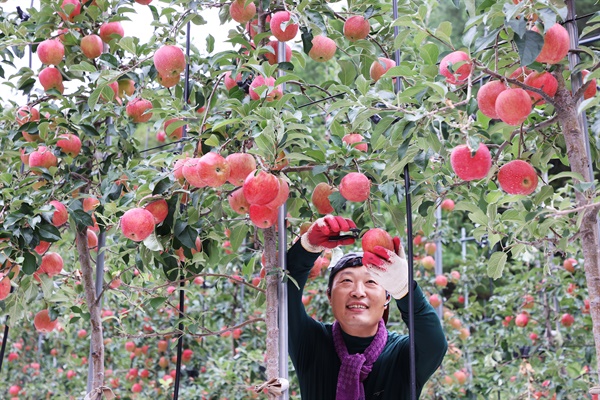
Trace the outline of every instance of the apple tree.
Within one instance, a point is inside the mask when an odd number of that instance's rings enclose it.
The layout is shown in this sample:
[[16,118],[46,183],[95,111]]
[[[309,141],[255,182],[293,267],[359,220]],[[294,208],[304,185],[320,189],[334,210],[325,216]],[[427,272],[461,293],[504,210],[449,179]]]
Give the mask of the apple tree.
[[[308,0],[299,3],[263,1],[204,2],[190,1],[42,0],[36,7],[2,11],[2,62],[7,68],[32,52],[37,64],[6,75],[4,84],[28,100],[5,99],[2,110],[1,232],[2,305],[13,328],[33,322],[40,333],[85,321],[89,323],[93,392],[105,387],[105,331],[110,323],[123,321],[123,314],[103,315],[101,302],[114,296],[145,319],[158,310],[173,312],[170,326],[131,328],[118,333],[129,338],[215,337],[244,327],[265,325],[266,372],[258,371],[248,386],[278,376],[277,327],[277,285],[286,275],[278,266],[276,225],[280,205],[287,204],[287,237],[296,240],[304,223],[327,213],[345,214],[362,227],[377,227],[401,233],[406,229],[405,167],[409,171],[413,225],[419,236],[434,237],[441,233],[436,211],[445,199],[456,202],[451,234],[464,225],[476,241],[488,243],[486,260],[461,273],[475,282],[488,277],[518,286],[533,273],[550,274],[542,289],[552,291],[558,287],[555,264],[572,256],[582,261],[586,279],[578,284],[587,288],[597,360],[600,353],[600,311],[598,206],[594,173],[596,145],[583,117],[595,118],[597,55],[591,47],[577,47],[573,2],[534,1],[464,2],[465,27],[459,33],[450,20],[430,18],[440,2],[424,1],[401,2],[394,20],[391,5],[372,0],[341,5]],[[213,306],[223,311],[222,318],[203,318],[182,308],[171,295],[182,288],[191,297],[198,277],[226,281],[253,291],[265,313],[226,319],[228,303],[216,295]],[[192,42],[187,50],[188,28],[203,29],[207,9],[218,8],[220,22],[236,21],[228,36],[236,50],[219,51],[209,33],[205,52]],[[122,26],[129,20],[153,26],[153,35],[146,43]],[[456,317],[447,313],[448,324],[466,341],[470,334]],[[463,315],[486,331],[493,328],[484,315]],[[432,290],[446,286],[443,278],[431,277]],[[505,304],[490,303],[488,311],[498,316]],[[141,22],[137,15],[146,6],[153,19]],[[453,381],[465,383],[468,373],[455,370]],[[583,34],[596,28],[597,18],[591,18]],[[512,330],[501,333],[515,339],[520,332]],[[535,258],[544,268],[528,269]],[[265,279],[256,281],[263,263]],[[485,361],[498,363],[502,355]]]

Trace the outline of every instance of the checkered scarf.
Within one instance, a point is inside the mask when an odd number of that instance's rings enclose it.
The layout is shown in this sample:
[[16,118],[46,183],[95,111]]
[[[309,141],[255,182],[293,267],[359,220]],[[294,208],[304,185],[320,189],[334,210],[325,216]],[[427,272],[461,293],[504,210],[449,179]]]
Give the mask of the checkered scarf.
[[382,318],[379,323],[377,332],[369,346],[365,349],[364,353],[349,354],[343,338],[340,325],[336,320],[333,325],[333,336],[334,346],[341,363],[337,384],[336,400],[364,400],[365,396],[363,382],[367,377],[371,371],[373,365],[383,350],[387,341],[387,331]]

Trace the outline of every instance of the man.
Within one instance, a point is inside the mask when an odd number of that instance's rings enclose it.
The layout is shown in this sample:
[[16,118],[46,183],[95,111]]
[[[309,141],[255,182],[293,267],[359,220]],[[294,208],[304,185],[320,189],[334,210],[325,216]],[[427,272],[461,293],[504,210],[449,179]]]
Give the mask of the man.
[[[307,315],[301,300],[303,290],[314,261],[324,249],[355,243],[353,238],[340,238],[341,233],[356,227],[352,220],[329,215],[316,221],[302,237],[288,251],[288,271],[298,285],[288,280],[289,353],[296,370],[303,400],[401,400],[410,398],[409,346],[408,336],[386,330],[383,316],[393,296],[404,321],[408,323],[408,266],[398,237],[394,238],[396,253],[377,246],[373,252],[351,253],[341,258],[330,272],[327,293],[335,320],[334,324],[325,324],[314,320]],[[418,396],[425,383],[441,363],[447,348],[447,343],[438,317],[415,282],[414,290],[416,374]]]

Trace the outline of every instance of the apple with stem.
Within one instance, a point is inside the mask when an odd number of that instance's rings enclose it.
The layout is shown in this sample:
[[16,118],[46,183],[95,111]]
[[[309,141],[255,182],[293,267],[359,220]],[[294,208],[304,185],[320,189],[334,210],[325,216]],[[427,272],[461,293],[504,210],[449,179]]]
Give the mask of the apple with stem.
[[498,172],[498,181],[501,188],[506,192],[510,194],[519,194],[528,195],[534,192],[537,187],[538,181],[538,177],[534,168],[528,163],[522,160],[513,160],[501,167]]
[[34,325],[37,331],[43,333],[48,333],[52,331],[57,328],[58,324],[58,319],[52,320],[51,319],[49,314],[49,310],[45,309],[36,314],[34,318]]
[[139,242],[144,240],[153,233],[155,227],[154,216],[151,212],[143,208],[134,208],[127,211],[121,216],[120,223],[122,232],[124,236],[136,242]]
[[288,11],[278,11],[272,15],[270,23],[270,28],[273,35],[278,40],[282,42],[286,42],[295,38],[298,32],[299,27],[298,24],[291,21],[292,17],[291,13]]
[[343,31],[344,36],[350,41],[352,42],[364,39],[369,35],[370,29],[370,24],[368,20],[363,16],[359,15],[355,15],[350,17],[344,22]]
[[230,174],[227,181],[236,186],[242,186],[247,176],[251,173],[256,169],[256,161],[253,155],[248,153],[233,153],[228,155],[225,159],[230,167]]
[[82,52],[86,57],[90,59],[94,59],[100,56],[103,52],[103,42],[100,36],[94,34],[84,36],[81,40],[80,44],[80,48]]
[[273,201],[276,197],[279,191],[280,181],[276,176],[263,170],[257,171],[259,172],[254,171],[247,176],[242,186],[244,195],[249,204],[266,205]]
[[383,229],[379,228],[373,228],[365,232],[361,239],[361,244],[363,252],[374,252],[374,248],[377,246],[383,247],[393,252],[395,251],[393,241],[391,236],[388,232]]
[[322,35],[318,35],[313,37],[312,41],[312,45],[311,49],[308,54],[311,59],[318,62],[327,62],[333,58],[337,50],[337,46],[334,40]]
[[52,216],[52,221],[51,221],[54,226],[59,227],[65,224],[68,220],[68,211],[65,205],[59,201],[53,200],[48,203],[55,209]]
[[99,35],[104,43],[109,43],[113,39],[119,39],[124,37],[124,30],[121,23],[118,20],[113,22],[108,22],[101,25],[99,31]]
[[184,70],[186,66],[186,62],[184,53],[179,47],[172,45],[164,45],[154,53],[153,60],[155,67],[159,74],[164,77],[168,77],[179,76]]
[[82,145],[81,140],[75,134],[69,133],[59,135],[59,139],[56,144],[64,153],[72,157],[76,157],[80,153]]
[[483,143],[479,143],[479,148],[475,152],[466,145],[459,145],[454,148],[451,153],[451,166],[455,174],[461,179],[465,181],[477,180],[486,177],[491,167],[491,155],[488,148]]
[[152,104],[149,100],[141,98],[135,98],[130,100],[126,107],[126,114],[131,118],[134,123],[141,123],[149,121],[151,119],[153,114],[145,111],[152,109]]
[[439,67],[439,74],[445,77],[447,83],[456,85],[466,82],[473,70],[473,65],[471,59],[468,54],[462,51],[454,51],[442,58]]

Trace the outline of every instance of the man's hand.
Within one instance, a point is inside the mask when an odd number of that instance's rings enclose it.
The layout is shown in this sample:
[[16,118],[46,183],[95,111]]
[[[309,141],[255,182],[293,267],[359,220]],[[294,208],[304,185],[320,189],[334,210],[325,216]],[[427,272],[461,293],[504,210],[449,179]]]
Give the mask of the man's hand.
[[393,237],[395,253],[381,246],[375,246],[372,252],[364,252],[363,257],[363,265],[367,266],[372,274],[378,279],[378,283],[392,295],[396,299],[402,299],[408,292],[408,265],[404,251],[400,243],[399,237]]
[[302,245],[308,252],[319,253],[327,248],[331,249],[341,245],[349,245],[354,243],[355,238],[333,239],[342,232],[347,232],[356,227],[355,223],[350,219],[345,218],[338,216],[327,215],[318,219],[311,225],[307,232],[302,235],[301,240]]

